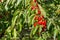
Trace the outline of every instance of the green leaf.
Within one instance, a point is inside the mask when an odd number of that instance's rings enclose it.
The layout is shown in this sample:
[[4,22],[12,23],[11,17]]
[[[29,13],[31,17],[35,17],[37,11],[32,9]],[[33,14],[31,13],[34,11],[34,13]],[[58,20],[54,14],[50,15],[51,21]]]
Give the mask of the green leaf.
[[7,0],[6,2],[5,9],[8,10],[8,6],[7,6],[10,0]]
[[13,16],[17,16],[20,12],[19,10],[16,10],[13,15]]
[[25,7],[27,7],[30,3],[31,0],[27,1],[29,0],[25,0]]
[[14,29],[14,34],[13,38],[15,38],[15,40],[17,36],[17,32],[15,28]]
[[22,0],[17,0],[17,4],[16,2],[15,7],[17,7]]
[[60,40],[60,33],[57,38],[57,40]]
[[12,0],[12,4],[14,4],[16,1],[17,0]]
[[28,20],[29,25],[33,24],[34,22],[34,14],[32,14],[32,15],[28,17],[28,19],[29,21]]
[[37,31],[41,32],[42,30],[42,26],[39,26],[39,30]]
[[12,19],[12,25],[10,26],[14,27],[15,25],[16,20],[18,16],[14,17]]
[[53,36],[54,40],[55,40],[58,33],[58,30],[55,26],[54,34],[54,38]]
[[47,25],[47,26],[48,31],[51,25],[51,21],[49,21]]
[[30,34],[31,36],[35,34],[38,29],[38,26],[34,27],[33,25],[33,29],[32,29]]
[[37,25],[35,29],[34,27],[33,34],[34,35],[35,34],[38,28],[38,27]]
[[40,37],[36,40],[44,40],[42,39],[44,38]]
[[44,9],[40,4],[39,7],[41,11],[42,15],[44,15],[44,17],[46,17],[46,13]]
[[47,35],[47,34],[43,32],[42,35],[43,39],[45,39],[46,40],[48,36]]
[[19,32],[23,31],[22,30],[22,26],[23,28],[22,24],[19,24]]

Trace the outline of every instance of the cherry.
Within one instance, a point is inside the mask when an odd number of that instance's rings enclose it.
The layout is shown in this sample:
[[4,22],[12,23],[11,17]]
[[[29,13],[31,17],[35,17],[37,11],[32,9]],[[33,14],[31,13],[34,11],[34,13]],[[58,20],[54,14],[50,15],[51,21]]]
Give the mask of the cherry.
[[38,24],[41,25],[42,25],[42,21],[38,21]]
[[46,23],[46,20],[44,20],[43,22],[42,20],[42,25],[44,25],[45,27]]
[[36,2],[36,0],[32,0],[35,2]]
[[41,21],[43,18],[42,17],[38,17],[38,21]]
[[44,18],[43,14],[41,17]]
[[41,12],[42,11],[38,10],[38,14],[41,14]]
[[37,23],[36,21],[34,24],[34,27],[36,27]]
[[34,10],[36,9],[35,6],[32,6],[31,9]]

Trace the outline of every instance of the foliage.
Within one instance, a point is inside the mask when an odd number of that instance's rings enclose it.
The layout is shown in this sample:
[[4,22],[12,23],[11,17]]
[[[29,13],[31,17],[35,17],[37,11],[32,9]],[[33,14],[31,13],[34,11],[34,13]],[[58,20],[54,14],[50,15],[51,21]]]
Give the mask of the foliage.
[[54,40],[60,40],[60,0],[1,0],[0,3],[0,39],[3,40],[51,40],[49,39]]

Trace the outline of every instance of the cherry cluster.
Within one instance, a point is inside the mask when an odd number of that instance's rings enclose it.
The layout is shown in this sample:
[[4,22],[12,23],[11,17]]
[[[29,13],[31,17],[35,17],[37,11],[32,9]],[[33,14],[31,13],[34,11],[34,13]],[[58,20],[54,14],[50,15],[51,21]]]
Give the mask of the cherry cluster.
[[32,11],[33,10],[36,10],[37,8],[37,12],[34,18],[35,22],[34,23],[34,27],[38,26],[36,25],[41,25],[43,28],[44,30],[46,27],[46,20],[45,20],[43,15],[42,14],[40,9],[39,8],[38,4],[36,0],[33,0],[33,1],[36,5],[35,6],[31,6]]

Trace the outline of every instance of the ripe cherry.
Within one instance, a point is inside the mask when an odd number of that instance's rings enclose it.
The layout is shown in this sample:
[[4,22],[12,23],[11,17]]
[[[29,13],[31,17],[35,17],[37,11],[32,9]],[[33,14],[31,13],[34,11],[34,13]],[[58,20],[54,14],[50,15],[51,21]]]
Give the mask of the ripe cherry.
[[46,23],[46,20],[44,20],[43,22],[42,20],[42,25],[44,25],[45,27]]
[[41,17],[44,18],[43,14]]
[[38,10],[38,14],[41,14],[41,12],[42,11]]
[[31,9],[34,10],[35,10],[35,6],[32,6]]
[[34,27],[36,27],[37,23],[36,21],[34,24]]
[[35,2],[36,2],[36,0],[32,0]]
[[38,24],[41,25],[42,25],[42,21],[38,21]]
[[38,21],[41,21],[43,18],[42,17],[38,17]]

